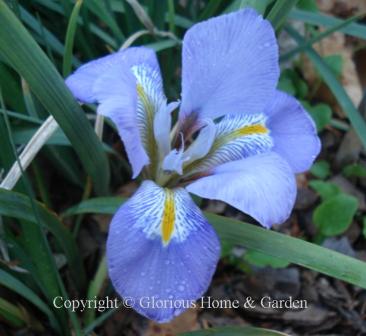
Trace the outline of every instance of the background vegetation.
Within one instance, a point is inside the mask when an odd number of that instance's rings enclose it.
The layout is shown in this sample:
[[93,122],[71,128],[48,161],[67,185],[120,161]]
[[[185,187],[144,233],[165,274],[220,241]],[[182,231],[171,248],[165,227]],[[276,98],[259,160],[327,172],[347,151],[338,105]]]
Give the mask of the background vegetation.
[[[265,270],[289,270],[289,264],[296,264],[317,272],[310,272],[315,284],[318,272],[340,280],[343,287],[348,289],[355,314],[359,316],[349,320],[342,314],[338,329],[346,325],[352,336],[366,331],[362,317],[365,312],[357,303],[364,302],[366,282],[365,248],[366,224],[365,210],[366,170],[365,152],[366,140],[365,105],[359,105],[365,80],[364,41],[366,37],[366,27],[362,22],[366,7],[363,1],[329,1],[345,7],[330,6],[327,14],[326,1],[304,0],[173,0],[155,1],[139,0],[40,0],[8,1],[0,0],[0,299],[0,334],[39,335],[124,335],[172,333],[195,330],[219,325],[194,312],[194,323],[181,322],[160,329],[127,310],[117,310],[73,312],[69,309],[55,309],[52,302],[55,296],[74,299],[111,296],[115,295],[107,277],[104,249],[110,216],[136,188],[138,182],[131,181],[131,173],[121,144],[112,124],[95,115],[95,107],[91,105],[80,106],[65,87],[63,78],[82,63],[131,45],[145,45],[158,52],[166,92],[170,100],[179,99],[181,40],[186,30],[197,22],[247,6],[253,7],[271,21],[279,36],[282,72],[279,87],[300,99],[315,121],[323,143],[323,151],[310,173],[298,176],[299,196],[293,216],[280,228],[268,231],[250,223],[251,219],[217,202],[203,203],[207,216],[219,234],[223,245],[223,256],[211,292],[223,281],[234,289],[232,278],[246,279]],[[278,333],[246,327],[224,329],[203,331],[193,335],[274,335]],[[249,317],[244,323],[286,331],[292,322],[268,323],[272,318],[261,320]],[[239,324],[228,317],[222,325]],[[312,332],[300,326],[301,334]],[[335,35],[343,41],[331,40]]]

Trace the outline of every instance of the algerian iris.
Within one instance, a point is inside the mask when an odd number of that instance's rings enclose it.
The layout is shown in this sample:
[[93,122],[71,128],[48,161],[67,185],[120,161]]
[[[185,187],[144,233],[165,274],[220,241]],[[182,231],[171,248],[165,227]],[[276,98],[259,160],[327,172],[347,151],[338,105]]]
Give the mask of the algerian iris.
[[[98,104],[98,113],[110,118],[116,126],[121,137],[135,178],[141,173],[145,180],[135,194],[121,206],[112,219],[107,244],[108,273],[116,290],[124,298],[129,298],[137,312],[159,322],[167,322],[187,308],[178,302],[196,300],[205,293],[215,270],[220,254],[220,245],[215,232],[188,193],[209,199],[223,201],[251,216],[267,228],[284,221],[289,217],[296,195],[295,174],[308,169],[320,150],[320,143],[313,122],[301,105],[292,97],[275,89],[279,76],[278,49],[274,31],[269,22],[249,8],[230,14],[224,15],[195,25],[184,35],[182,57],[182,88],[181,101],[168,103],[163,91],[162,80],[156,56],[152,50],[142,47],[131,47],[86,64],[69,77],[66,82],[75,97],[82,102]],[[165,305],[154,306],[145,304],[147,299],[165,301]],[[173,113],[177,113],[176,124],[172,125]]]

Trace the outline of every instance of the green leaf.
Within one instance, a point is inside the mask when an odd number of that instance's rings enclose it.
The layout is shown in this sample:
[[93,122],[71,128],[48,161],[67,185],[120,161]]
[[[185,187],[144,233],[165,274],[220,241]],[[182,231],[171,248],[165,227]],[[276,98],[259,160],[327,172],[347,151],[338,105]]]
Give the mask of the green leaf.
[[26,320],[24,315],[22,311],[19,307],[0,297],[0,316],[4,319],[15,328],[19,328],[23,327],[26,323]]
[[235,0],[227,7],[223,13],[223,14],[231,12],[236,11],[242,8],[250,7],[254,9],[259,13],[263,15],[264,15],[269,5],[274,0]]
[[330,174],[330,165],[327,161],[323,160],[322,160],[315,162],[311,168],[310,171],[314,176],[320,179],[324,179],[327,178]]
[[4,286],[18,294],[24,298],[35,306],[47,316],[51,324],[54,328],[60,332],[60,327],[53,313],[47,305],[31,290],[15,277],[9,273],[5,272],[4,270],[0,269],[0,284]]
[[366,239],[366,216],[364,216],[362,221],[363,231],[362,229],[363,235]]
[[[37,202],[36,204],[40,216],[41,224],[53,234],[57,242],[65,254],[70,268],[70,272],[76,284],[80,291],[84,290],[86,281],[84,268],[78,248],[71,234],[59,220],[56,215],[47,210],[43,205]],[[0,215],[12,217],[25,220],[36,225],[37,225],[37,220],[33,212],[29,198],[20,193],[0,189]]]
[[313,221],[320,231],[320,233],[326,236],[332,236],[340,234],[346,231],[352,222],[354,216],[357,210],[358,206],[358,201],[355,197],[345,194],[341,193],[328,199],[319,205],[315,210],[313,214]]
[[332,183],[319,180],[311,180],[309,183],[310,187],[314,189],[321,197],[324,200],[328,199],[340,193],[341,193],[341,189],[336,185]]
[[299,0],[277,0],[268,14],[266,18],[267,19],[271,22],[275,30],[278,30],[286,20],[287,17],[291,10],[296,4]]
[[[318,12],[316,13],[295,8],[290,11],[289,17],[290,19],[299,20],[312,25],[328,27],[332,27],[340,25],[347,20],[340,19]],[[361,24],[356,23],[352,23],[339,30],[344,33],[350,35],[364,39],[366,39],[366,26]]]
[[226,327],[212,328],[210,329],[191,332],[183,333],[179,334],[179,336],[282,336],[290,336],[284,333],[267,329],[251,327],[228,326]]
[[339,31],[346,27],[347,27],[352,23],[361,17],[362,16],[354,16],[344,21],[342,20],[337,24],[336,24],[330,28],[322,32],[321,32],[313,37],[303,41],[305,42],[300,44],[297,47],[284,54],[280,56],[280,62],[283,62],[288,60],[294,56],[298,53],[303,51],[317,42],[321,41],[321,40],[337,31]]
[[304,80],[300,78],[300,77],[297,73],[297,72],[291,69],[285,69],[281,74],[278,85],[278,89],[286,92],[301,99],[303,99],[307,96],[308,92],[308,87]]
[[290,75],[288,71],[284,70],[286,71],[282,72],[278,83],[278,89],[282,91],[286,92],[291,95],[294,96],[296,95],[296,88],[291,75]]
[[100,194],[107,193],[109,182],[109,170],[107,158],[103,151],[101,144],[94,132],[85,115],[66,87],[61,77],[43,52],[14,15],[7,7],[4,2],[0,2],[0,20],[2,23],[0,31],[0,56],[9,62],[28,83],[32,91],[43,105],[54,117],[72,144],[80,159],[85,169],[93,180],[96,191]]
[[73,51],[74,41],[77,25],[77,21],[80,9],[83,2],[83,0],[77,0],[72,11],[68,25],[66,34],[65,43],[65,52],[63,62],[63,76],[65,77],[71,72],[72,62]]
[[305,106],[307,110],[313,119],[317,127],[317,131],[319,132],[323,130],[331,121],[332,115],[332,111],[329,105],[321,103],[314,106],[309,105],[311,104],[306,104]]
[[[297,264],[327,275],[337,278],[364,288],[366,288],[366,263],[339,253],[308,242],[279,233],[265,229],[233,219],[205,212],[205,214],[209,221],[214,227],[222,241],[226,241],[231,245],[241,245],[251,250],[255,250],[260,252],[291,263]],[[96,198],[87,200],[68,210],[63,215],[73,215],[84,213],[114,214],[124,201],[120,196],[113,198]]]
[[342,56],[338,54],[333,54],[335,55],[330,55],[323,57],[324,60],[329,67],[333,72],[336,77],[339,78],[341,75],[342,74],[343,62]]
[[283,268],[288,266],[290,262],[265,254],[264,254],[255,250],[250,250],[245,253],[244,258],[246,261],[253,265],[262,267],[269,266],[275,268]]
[[354,163],[356,164],[352,164],[345,166],[342,172],[346,177],[358,177],[363,178],[361,177],[366,177],[366,167],[365,165]]
[[[353,104],[350,98],[330,68],[313,48],[309,47],[305,51],[307,55],[315,66],[317,70],[329,88],[347,116],[360,139],[364,146],[366,147],[366,124],[364,119],[360,113],[357,109]],[[295,30],[288,26],[286,29],[287,31],[299,44],[304,43],[304,38],[299,34]]]
[[317,0],[299,0],[297,7],[303,10],[309,11],[312,12],[318,12],[318,7],[316,1]]

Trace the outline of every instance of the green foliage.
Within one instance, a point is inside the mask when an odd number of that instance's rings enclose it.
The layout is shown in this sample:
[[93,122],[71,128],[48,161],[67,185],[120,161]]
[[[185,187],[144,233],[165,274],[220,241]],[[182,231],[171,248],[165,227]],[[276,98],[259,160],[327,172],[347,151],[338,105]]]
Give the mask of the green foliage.
[[344,167],[342,171],[343,175],[347,177],[359,177],[361,178],[366,177],[366,166],[361,164],[358,164],[354,163],[356,164],[351,164]]
[[317,127],[318,132],[321,132],[331,121],[332,115],[332,111],[329,105],[322,103],[317,104],[313,106],[306,102],[303,102],[305,108],[309,113],[313,119]]
[[285,69],[281,74],[279,81],[278,88],[278,89],[286,92],[291,95],[293,95],[299,98],[300,99],[305,99],[308,93],[308,86],[306,83],[299,75],[295,70],[289,69]]
[[262,267],[269,266],[273,268],[284,268],[288,266],[289,262],[282,259],[277,258],[257,251],[255,250],[250,250],[245,253],[244,259],[251,264],[257,266]]
[[[290,263],[294,263],[360,286],[366,289],[366,270],[365,263],[358,260],[307,242],[302,240],[232,219],[206,212],[206,217],[213,226],[218,234],[222,242],[225,242],[229,246],[242,245],[250,250],[254,250],[266,255],[274,257]],[[106,201],[106,198],[101,198],[89,199],[66,211],[64,215],[76,215],[82,213],[86,213],[113,214],[121,205],[125,199],[117,196]]]
[[326,236],[332,236],[340,234],[346,231],[352,222],[354,216],[357,210],[358,206],[358,201],[355,197],[341,193],[335,196],[329,197],[322,203],[318,206],[314,212],[313,217],[314,222],[322,235]]
[[310,180],[309,184],[321,197],[324,200],[328,199],[340,193],[342,193],[341,192],[340,188],[336,185],[332,183],[319,180]]
[[318,8],[316,0],[299,0],[298,4],[297,2],[297,7],[300,9],[312,12],[318,12]]
[[[60,1],[35,0],[19,3],[12,1],[14,13],[9,10],[4,1],[0,2],[0,86],[4,101],[0,107],[0,172],[7,172],[16,159],[13,144],[19,152],[50,114],[56,119],[60,127],[33,162],[23,180],[31,182],[28,190],[21,181],[15,191],[0,190],[1,250],[9,254],[10,262],[0,265],[0,284],[3,290],[26,302],[20,306],[0,297],[0,316],[15,327],[28,326],[25,317],[34,316],[50,328],[49,333],[64,335],[86,335],[105,322],[115,311],[110,310],[96,317],[94,313],[79,315],[70,311],[54,309],[51,300],[54,295],[89,297],[100,294],[107,274],[104,259],[88,273],[91,277],[87,279],[84,268],[85,262],[74,237],[71,232],[75,225],[73,216],[90,213],[113,214],[125,199],[109,196],[109,162],[112,168],[112,186],[129,179],[129,175],[121,172],[124,162],[123,154],[111,148],[111,135],[106,133],[103,145],[95,135],[91,126],[93,118],[87,119],[96,109],[89,106],[80,107],[68,91],[59,72],[65,76],[82,63],[118,49],[129,37],[151,25],[151,31],[134,41],[132,45],[144,45],[157,50],[169,98],[179,98],[179,80],[181,40],[186,30],[198,21],[248,6],[253,7],[271,21],[277,31],[284,27],[288,17],[311,25],[329,27],[326,31],[306,39],[294,34],[299,46],[282,56],[280,61],[288,61],[301,52],[306,52],[318,70],[319,78],[329,86],[364,144],[366,144],[366,129],[364,121],[337,80],[342,70],[342,59],[339,54],[321,58],[310,46],[337,30],[366,40],[366,27],[356,22],[357,16],[344,21],[318,12],[315,0],[232,0],[225,2],[206,0],[199,2],[205,6],[196,6],[192,0],[187,7],[177,0],[157,1],[140,1],[140,13],[126,1],[85,0],[81,7],[81,1],[64,0]],[[248,250],[241,262],[260,266],[285,267],[291,262],[366,288],[365,263],[307,242],[231,219],[206,213],[228,250],[236,245],[242,245]],[[347,228],[357,209],[357,201],[351,196],[344,194],[336,185],[323,181],[331,174],[328,162],[319,161],[311,168],[311,173],[320,180],[310,181],[310,185],[321,197],[320,204],[314,213],[314,221],[323,235],[337,235]],[[312,90],[304,80],[298,63],[296,69],[287,69],[281,74],[279,88],[300,99],[315,121],[319,131],[331,123],[331,111],[329,106],[312,102]],[[248,327],[242,328],[231,328],[207,330],[191,335],[282,335],[276,332]],[[89,176],[92,180],[95,193],[107,197],[91,198],[77,204],[82,196],[82,189]],[[342,173],[347,177],[366,177],[365,167],[360,164],[345,166]],[[57,200],[66,192],[73,196],[67,201],[72,205],[60,217],[55,213],[64,210]],[[61,255],[66,261],[61,270],[55,260],[55,255]],[[366,237],[366,218],[362,229]],[[14,265],[23,271],[14,271]]]
[[329,55],[324,57],[324,60],[329,67],[333,72],[334,75],[338,78],[341,76],[342,72],[343,65],[343,61],[342,56],[338,54],[333,54],[335,55]]
[[310,171],[314,176],[320,179],[323,179],[327,178],[330,174],[330,165],[327,161],[323,160],[319,160],[321,161],[316,161],[311,168]]

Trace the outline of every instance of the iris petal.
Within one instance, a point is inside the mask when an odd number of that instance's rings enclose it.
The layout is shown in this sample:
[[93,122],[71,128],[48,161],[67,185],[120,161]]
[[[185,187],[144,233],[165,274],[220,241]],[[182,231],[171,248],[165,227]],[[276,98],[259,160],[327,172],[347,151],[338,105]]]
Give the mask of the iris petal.
[[275,96],[267,106],[265,112],[268,116],[268,123],[274,143],[273,150],[282,156],[291,166],[295,173],[299,173],[308,170],[319,153],[321,145],[314,122],[301,105],[296,99],[278,90]]
[[249,156],[269,151],[273,145],[273,142],[268,128],[266,124],[266,116],[262,114],[255,114],[241,115],[226,115],[216,126],[214,140],[209,151],[201,160],[197,160],[187,167],[187,171],[191,174],[202,171],[206,171],[221,164],[231,161],[242,159]]
[[216,132],[216,128],[214,122],[209,119],[202,121],[205,125],[200,131],[197,137],[194,141],[184,153],[184,161],[188,164],[194,161],[202,158],[207,155],[214,141]]
[[181,120],[194,113],[200,118],[216,118],[229,113],[258,113],[262,111],[266,103],[274,93],[279,74],[278,55],[278,48],[274,31],[270,23],[252,9],[247,9],[218,17],[195,25],[187,31],[183,41],[182,70],[182,101],[180,115]]
[[[215,232],[203,216],[201,212],[184,189],[166,190],[149,181],[145,181],[133,197],[120,208],[113,218],[110,229],[107,244],[107,253],[109,274],[113,284],[119,294],[126,299],[131,297],[130,304],[133,300],[133,308],[143,315],[158,322],[167,322],[182,312],[195,300],[202,296],[207,289],[216,267],[220,252],[220,246]],[[160,302],[165,302],[165,306],[159,306]]]
[[170,113],[179,106],[179,102],[172,102],[167,105],[163,105],[157,112],[154,119],[154,133],[158,148],[159,149],[160,159],[162,159],[169,153],[171,148],[170,143],[170,134],[172,118]]
[[115,72],[118,72],[121,66],[131,67],[137,64],[147,64],[152,68],[158,70],[159,68],[155,53],[150,49],[143,47],[132,47],[103,57],[85,64],[78,69],[66,79],[66,83],[73,94],[79,101],[86,103],[93,103],[97,100],[93,92],[93,88],[95,81],[107,71],[113,68]]
[[225,202],[248,214],[257,220],[264,226],[268,228],[274,224],[279,224],[285,221],[289,216],[293,207],[296,195],[296,183],[292,170],[285,160],[281,158],[278,154],[270,152],[249,157],[245,159],[229,162],[214,168],[211,175],[199,179],[186,187],[188,191],[204,198],[220,200]]

